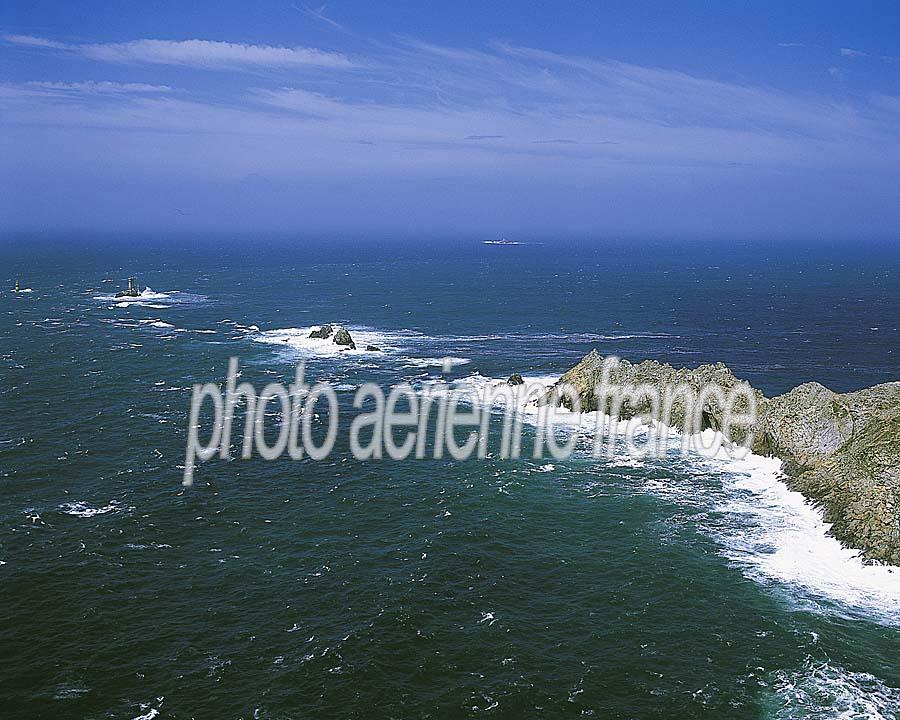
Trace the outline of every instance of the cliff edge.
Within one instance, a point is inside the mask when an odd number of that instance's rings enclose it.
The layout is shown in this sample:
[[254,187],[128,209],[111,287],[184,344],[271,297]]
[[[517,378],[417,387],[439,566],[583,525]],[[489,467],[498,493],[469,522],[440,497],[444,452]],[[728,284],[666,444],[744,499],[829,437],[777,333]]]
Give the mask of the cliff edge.
[[[837,394],[817,382],[806,383],[771,399],[738,378],[722,363],[702,365],[691,370],[649,360],[634,364],[623,360],[607,376],[610,382],[622,385],[650,384],[662,388],[684,383],[695,390],[714,382],[726,391],[741,383],[757,400],[757,420],[753,427],[752,451],[781,459],[786,483],[823,509],[826,521],[832,524],[831,533],[845,545],[859,550],[867,560],[900,565],[900,382],[882,384],[854,392]],[[603,357],[595,349],[562,376],[557,384],[568,383],[579,393],[583,411],[608,410],[599,406],[593,390],[602,377]],[[702,428],[722,429],[721,409],[714,402],[703,407]],[[647,413],[649,406],[624,404],[618,415],[623,419]],[[676,402],[672,410],[671,425],[684,430],[684,408]],[[729,437],[740,442],[743,437]]]

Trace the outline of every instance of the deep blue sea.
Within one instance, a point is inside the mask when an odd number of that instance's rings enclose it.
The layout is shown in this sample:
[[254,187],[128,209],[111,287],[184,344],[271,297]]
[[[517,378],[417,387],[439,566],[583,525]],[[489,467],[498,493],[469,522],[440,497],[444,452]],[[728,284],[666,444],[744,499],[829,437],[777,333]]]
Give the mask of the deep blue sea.
[[[771,461],[731,463],[700,458],[641,459],[624,454],[597,459],[578,451],[570,459],[354,461],[345,438],[358,385],[559,375],[593,348],[633,360],[652,358],[683,366],[720,361],[770,395],[814,379],[839,392],[900,379],[900,251],[895,244],[552,240],[500,246],[473,240],[403,240],[200,238],[157,239],[123,236],[103,239],[6,237],[0,253],[0,715],[4,718],[729,718],[896,718],[900,709],[900,569],[865,566],[827,536],[818,513],[780,483]],[[193,488],[181,487],[192,384],[223,381],[230,356],[240,357],[243,378],[257,386],[292,379],[297,360],[306,360],[308,377],[336,384],[341,405],[338,447],[326,460],[212,460],[199,467]],[[343,322],[360,342],[378,345],[381,353],[328,353],[306,342],[310,326]],[[153,290],[135,302],[111,298],[130,274]],[[454,358],[451,372],[441,375],[444,357]],[[12,293],[15,279],[32,292]]]

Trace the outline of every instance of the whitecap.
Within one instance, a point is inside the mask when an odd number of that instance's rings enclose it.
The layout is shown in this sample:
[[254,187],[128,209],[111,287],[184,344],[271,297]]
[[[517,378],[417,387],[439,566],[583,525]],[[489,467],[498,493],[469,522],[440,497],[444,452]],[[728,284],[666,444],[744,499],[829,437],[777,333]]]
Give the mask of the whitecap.
[[75,502],[65,503],[59,506],[59,510],[66,514],[78,517],[87,518],[112,512],[121,509],[118,503],[113,499],[108,505],[101,507],[93,507],[83,502]]
[[810,657],[798,671],[779,670],[772,675],[773,686],[779,707],[773,711],[773,717],[782,720],[801,718],[809,720],[823,720],[837,718],[865,718],[869,720],[895,720],[900,703],[900,689],[889,686],[882,680],[869,673],[849,671],[842,667],[825,662],[817,662]]
[[404,358],[402,363],[408,366],[420,368],[443,367],[449,364],[452,368],[453,367],[469,364],[471,362],[470,358],[447,356],[449,357],[415,358]]
[[[332,338],[309,338],[310,333],[319,326],[308,327],[276,329],[259,332],[253,339],[256,342],[282,346],[292,349],[300,355],[309,357],[320,356],[377,356],[400,349],[401,335],[365,327],[347,326],[357,348],[352,350],[334,343]],[[379,351],[365,349],[369,346],[379,347]]]
[[149,307],[161,309],[166,309],[174,305],[194,305],[206,302],[208,298],[203,295],[184,292],[176,290],[161,292],[157,292],[148,287],[135,297],[122,296],[118,297],[114,294],[97,295],[92,298],[102,302],[114,302],[114,307],[125,308],[132,306],[141,307]]
[[175,327],[173,324],[165,322],[159,319],[143,319],[138,321],[142,324],[162,329],[171,329]]

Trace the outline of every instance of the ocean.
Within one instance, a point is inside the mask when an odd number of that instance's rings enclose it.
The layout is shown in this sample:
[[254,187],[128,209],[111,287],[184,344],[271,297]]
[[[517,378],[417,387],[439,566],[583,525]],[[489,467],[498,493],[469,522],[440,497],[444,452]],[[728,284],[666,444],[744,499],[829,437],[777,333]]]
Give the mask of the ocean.
[[[551,239],[492,246],[475,239],[115,238],[8,238],[0,251],[0,488],[0,714],[6,718],[563,718],[897,718],[900,711],[900,569],[865,565],[828,536],[820,514],[779,481],[777,461],[752,457],[739,462],[692,457],[636,458],[624,452],[595,460],[584,448],[568,458],[355,461],[345,439],[355,389],[363,383],[479,382],[520,372],[526,379],[556,377],[590,351],[689,366],[718,360],[771,396],[812,379],[840,392],[900,379],[900,254],[894,244]],[[325,460],[213,459],[199,466],[193,488],[181,486],[192,384],[223,381],[230,356],[240,357],[243,381],[288,383],[301,359],[309,377],[336,386],[342,412],[337,447]],[[341,353],[307,339],[311,326],[337,322],[382,351]],[[138,299],[115,299],[130,274],[151,289]],[[17,277],[30,292],[11,292]]]

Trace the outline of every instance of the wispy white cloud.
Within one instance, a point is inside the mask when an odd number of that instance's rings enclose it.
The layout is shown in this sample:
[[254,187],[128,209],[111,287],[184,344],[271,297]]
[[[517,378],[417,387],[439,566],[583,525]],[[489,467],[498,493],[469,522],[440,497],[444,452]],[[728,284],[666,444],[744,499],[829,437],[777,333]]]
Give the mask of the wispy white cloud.
[[[869,152],[896,129],[894,115],[885,121],[884,107],[781,92],[771,89],[712,80],[666,69],[572,56],[499,43],[486,50],[445,47],[409,40],[385,51],[363,76],[347,76],[329,93],[328,86],[257,88],[217,100],[193,101],[182,91],[175,117],[173,101],[152,98],[166,93],[168,86],[133,83],[35,83],[28,90],[44,92],[48,97],[12,110],[41,124],[76,124],[123,129],[159,127],[163,131],[266,135],[277,145],[280,138],[302,138],[306,153],[344,155],[347,145],[362,139],[382,147],[443,153],[454,166],[478,153],[528,157],[577,157],[603,163],[634,163],[664,165],[815,167],[852,159],[880,164],[887,158],[883,151]],[[81,102],[81,111],[73,115],[59,111],[65,96],[105,95],[95,113]],[[111,96],[122,95],[122,112],[110,107]],[[840,68],[829,70],[839,80]],[[279,167],[283,159],[271,157]],[[292,147],[283,156],[292,158]]]
[[68,44],[30,35],[16,34],[5,34],[0,37],[6,42],[11,44],[36,48],[51,49],[67,49],[71,46]]
[[118,62],[140,62],[213,68],[249,66],[262,67],[282,67],[311,66],[327,68],[349,68],[354,65],[345,55],[304,47],[280,47],[195,39],[182,41],[144,39],[123,43],[89,44],[78,47],[82,54],[93,59]]
[[124,83],[104,81],[63,82],[29,81],[24,86],[41,90],[69,93],[105,94],[112,93],[118,94],[141,93],[162,93],[171,92],[173,88],[166,85],[157,85],[142,83]]
[[[329,203],[363,186],[383,198],[394,192],[400,199],[410,186],[437,177],[450,186],[542,188],[530,198],[552,197],[588,214],[597,205],[588,198],[594,187],[639,192],[670,186],[674,198],[698,182],[714,197],[728,183],[735,203],[756,196],[775,177],[783,188],[811,188],[824,177],[856,197],[859,178],[880,178],[878,187],[889,187],[900,166],[897,99],[842,94],[838,85],[830,95],[781,91],[768,87],[710,79],[672,70],[563,54],[499,43],[484,49],[453,48],[406,40],[372,48],[363,72],[317,73],[313,83],[305,73],[276,73],[277,81],[266,86],[266,73],[253,73],[253,89],[236,82],[230,89],[193,95],[188,88],[169,93],[167,86],[138,83],[36,83],[0,86],[8,156],[0,164],[30,168],[38,157],[49,176],[80,177],[87,169],[100,177],[180,178],[215,188],[257,172],[272,180],[271,198],[293,199],[297,188],[328,188]],[[134,76],[146,81],[155,68],[143,67]],[[191,66],[210,67],[192,56]],[[231,67],[221,58],[214,67]]]
[[840,48],[840,52],[841,56],[848,57],[868,57],[869,54],[865,52],[849,48]]
[[118,43],[65,43],[28,35],[6,35],[2,37],[8,43],[40,49],[49,49],[70,51],[94,60],[123,63],[145,63],[186,66],[212,69],[313,67],[318,68],[345,69],[354,67],[355,63],[344,54],[305,47],[283,47],[198,39],[182,40],[142,39]]

